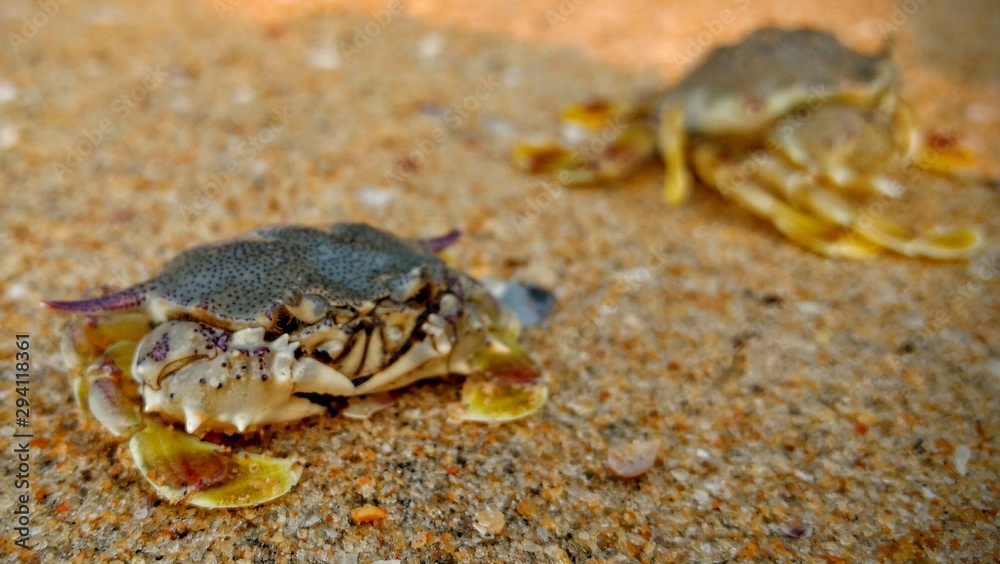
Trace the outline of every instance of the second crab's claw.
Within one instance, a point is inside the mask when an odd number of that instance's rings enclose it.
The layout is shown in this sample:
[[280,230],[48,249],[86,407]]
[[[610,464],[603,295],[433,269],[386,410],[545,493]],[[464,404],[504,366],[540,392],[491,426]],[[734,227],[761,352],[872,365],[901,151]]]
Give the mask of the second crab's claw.
[[912,159],[914,164],[921,169],[933,173],[969,181],[982,182],[996,182],[987,172],[982,171],[980,167],[982,159],[966,146],[962,144],[956,136],[932,132],[925,135],[916,146]]
[[142,419],[140,408],[131,398],[129,392],[135,390],[135,383],[131,381],[128,367],[136,346],[134,342],[122,341],[111,346],[90,365],[83,372],[75,381],[75,393],[78,404],[86,409],[107,429],[116,436],[129,436],[141,427]]

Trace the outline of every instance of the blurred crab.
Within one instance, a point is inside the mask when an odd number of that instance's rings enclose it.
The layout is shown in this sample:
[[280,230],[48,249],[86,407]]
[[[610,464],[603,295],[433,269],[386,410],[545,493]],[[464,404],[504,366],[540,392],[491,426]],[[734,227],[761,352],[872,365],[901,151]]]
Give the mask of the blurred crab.
[[[299,479],[302,466],[296,461],[232,452],[196,437],[207,432],[240,433],[266,424],[298,420],[327,410],[308,398],[318,395],[351,396],[392,390],[425,378],[455,374],[468,375],[455,413],[460,420],[501,421],[527,416],[543,405],[548,393],[535,362],[517,345],[518,321],[472,278],[447,266],[435,255],[457,239],[457,232],[431,240],[407,241],[363,224],[338,224],[328,231],[302,227],[264,228],[235,241],[192,248],[170,261],[158,276],[119,292],[92,299],[43,302],[51,309],[86,315],[69,323],[63,350],[75,374],[74,387],[78,403],[116,436],[130,437],[131,456],[144,476],[168,499],[208,507],[231,507],[259,504],[286,493]],[[173,429],[169,422],[182,423],[185,432]]]
[[[862,210],[865,199],[874,196],[897,198],[903,191],[886,173],[910,162],[940,171],[966,164],[969,155],[958,149],[940,154],[933,164],[915,157],[920,150],[912,109],[899,96],[898,74],[887,53],[871,55],[851,51],[832,36],[821,31],[766,28],[754,32],[738,44],[717,48],[677,86],[664,93],[629,103],[595,102],[568,107],[562,114],[576,143],[523,144],[513,149],[514,164],[529,172],[555,174],[564,184],[581,184],[619,179],[633,171],[659,150],[666,166],[664,197],[671,205],[684,201],[689,191],[688,161],[700,180],[765,219],[794,241],[822,255],[850,258],[869,256],[881,246],[904,255],[947,260],[965,258],[982,243],[979,228],[933,229],[918,234]],[[594,131],[606,130],[605,143],[594,143]]]

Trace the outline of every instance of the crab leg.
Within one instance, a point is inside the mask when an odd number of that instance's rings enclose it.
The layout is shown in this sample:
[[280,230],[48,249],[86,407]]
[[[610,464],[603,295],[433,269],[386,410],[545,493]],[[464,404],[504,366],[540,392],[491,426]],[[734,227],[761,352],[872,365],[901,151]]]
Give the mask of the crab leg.
[[[461,394],[462,402],[454,409],[454,416],[461,420],[485,422],[501,422],[519,419],[537,411],[547,400],[548,388],[538,367],[526,352],[516,344],[517,330],[507,330],[502,326],[488,329],[480,324],[483,319],[473,312],[474,321],[465,318],[454,327],[437,315],[431,315],[420,329],[429,337],[415,343],[391,365],[357,385],[334,368],[313,359],[304,358],[297,364],[292,378],[298,392],[351,396],[399,388],[423,379],[450,374],[467,375]],[[481,333],[477,339],[471,336],[476,333]]]
[[633,172],[655,154],[655,138],[645,122],[649,107],[644,103],[631,104],[622,102],[592,102],[585,104],[574,104],[563,110],[562,117],[564,122],[593,133],[585,142],[572,146],[554,142],[521,144],[513,148],[511,157],[516,167],[533,174],[543,174],[555,177],[561,182],[568,185],[582,185],[622,179]]
[[690,182],[686,162],[686,155],[687,135],[684,124],[685,118],[684,111],[681,106],[675,106],[663,111],[661,115],[661,121],[659,129],[659,145],[662,158],[665,164],[665,176],[663,194],[665,201],[670,204],[679,204],[686,200],[690,191]]
[[735,178],[730,166],[724,163],[714,146],[708,143],[695,145],[692,157],[696,172],[704,181],[725,196],[733,199],[750,211],[769,221],[781,232],[806,248],[825,256],[855,259],[865,258],[874,255],[877,249],[864,239],[854,236],[837,225],[804,213],[788,205],[749,179]]
[[428,251],[434,253],[439,253],[452,245],[460,238],[461,234],[460,230],[455,229],[444,235],[428,239],[418,240],[417,243]]
[[149,319],[140,314],[122,314],[88,319],[68,327],[68,342],[63,348],[70,365],[77,368],[74,389],[78,403],[114,435],[130,439],[130,451],[139,470],[162,496],[172,501],[207,507],[232,507],[257,505],[283,495],[297,483],[301,474],[301,464],[293,460],[233,452],[171,428],[143,415],[139,406],[132,398],[137,389],[131,368],[138,341],[149,328]]
[[779,159],[768,156],[756,159],[759,166],[757,175],[766,185],[780,193],[789,201],[795,202],[815,216],[853,231],[879,245],[905,256],[918,256],[941,260],[953,260],[966,258],[982,244],[982,232],[976,227],[947,229],[935,227],[916,235],[906,228],[891,221],[861,212],[853,205],[810,175],[793,169]]
[[133,287],[122,291],[95,298],[71,301],[59,301],[51,300],[41,302],[44,306],[54,310],[75,313],[92,313],[99,314],[139,309],[145,302],[145,297],[138,289]]

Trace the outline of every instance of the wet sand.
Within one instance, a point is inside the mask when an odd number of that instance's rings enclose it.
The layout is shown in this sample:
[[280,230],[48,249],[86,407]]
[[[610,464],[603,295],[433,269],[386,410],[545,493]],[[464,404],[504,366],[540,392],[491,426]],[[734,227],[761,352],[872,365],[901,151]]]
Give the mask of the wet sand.
[[[825,259],[794,246],[767,225],[700,186],[686,205],[671,209],[660,202],[661,165],[605,189],[556,190],[511,168],[506,154],[515,140],[556,131],[559,107],[591,96],[626,97],[677,80],[709,47],[771,24],[823,26],[856,48],[874,50],[892,30],[907,95],[930,130],[952,133],[979,155],[982,172],[996,174],[1000,155],[998,13],[985,1],[868,6],[865,2],[708,1],[681,5],[643,0],[616,2],[491,3],[472,9],[459,2],[272,3],[223,0],[137,7],[125,2],[70,3],[27,29],[40,7],[29,1],[4,3],[0,17],[9,38],[0,55],[0,312],[4,333],[0,348],[0,448],[5,453],[0,503],[6,524],[15,508],[14,334],[31,334],[31,552],[18,549],[10,527],[0,537],[0,553],[29,561],[372,562],[445,562],[972,561],[1000,557],[1000,247],[997,191],[989,185],[918,174],[907,177],[910,193],[887,212],[919,226],[939,219],[985,226],[985,249],[968,263],[936,263],[886,256],[860,263]],[[521,422],[496,426],[449,423],[445,407],[459,398],[460,377],[421,383],[398,394],[396,404],[363,422],[329,414],[246,438],[245,448],[304,460],[303,480],[288,496],[258,508],[210,511],[162,503],[137,472],[125,445],[79,414],[57,349],[62,316],[39,308],[40,299],[72,298],[147,278],[179,250],[275,223],[324,224],[366,221],[414,238],[464,230],[449,260],[477,276],[528,280],[553,289],[560,304],[543,326],[525,331],[524,342],[551,377],[551,399],[543,411]],[[604,467],[608,448],[648,437],[663,443],[656,465],[641,478],[621,480]],[[379,524],[351,524],[350,511],[367,503],[387,509]]]

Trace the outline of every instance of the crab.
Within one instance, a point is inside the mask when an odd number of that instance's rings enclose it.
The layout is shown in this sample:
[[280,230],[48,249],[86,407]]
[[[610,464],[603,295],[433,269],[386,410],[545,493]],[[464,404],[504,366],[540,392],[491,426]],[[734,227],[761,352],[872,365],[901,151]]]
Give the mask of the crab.
[[301,478],[300,461],[234,452],[205,440],[205,435],[243,433],[271,424],[294,421],[325,412],[322,396],[356,396],[393,390],[422,379],[453,374],[468,375],[453,413],[458,419],[495,422],[517,419],[536,411],[546,400],[548,390],[538,367],[517,343],[519,323],[477,280],[446,265],[436,254],[457,240],[458,232],[427,240],[406,240],[363,224],[343,223],[326,230],[294,226],[263,228],[237,240],[192,248],[168,262],[158,276],[123,290],[91,299],[43,302],[47,308],[82,315],[69,321],[63,348],[71,368],[77,402],[112,434],[129,438],[134,463],[160,494],[170,500],[205,507],[232,507],[261,504],[288,492]]
[[754,32],[736,44],[718,48],[673,89],[631,102],[598,101],[570,106],[562,114],[576,143],[526,143],[513,148],[514,165],[530,172],[554,174],[566,185],[612,181],[626,176],[659,151],[666,166],[664,200],[674,205],[687,199],[691,182],[687,163],[701,181],[772,224],[792,240],[822,255],[846,258],[868,257],[882,248],[904,255],[946,260],[966,258],[982,244],[979,227],[933,228],[919,234],[880,217],[882,207],[872,204],[874,198],[898,198],[904,190],[888,174],[911,163],[940,173],[966,165],[970,155],[960,148],[937,152],[935,160],[924,158],[911,106],[900,98],[898,72],[886,52],[873,55],[853,51],[825,32],[815,30],[766,28]]

